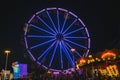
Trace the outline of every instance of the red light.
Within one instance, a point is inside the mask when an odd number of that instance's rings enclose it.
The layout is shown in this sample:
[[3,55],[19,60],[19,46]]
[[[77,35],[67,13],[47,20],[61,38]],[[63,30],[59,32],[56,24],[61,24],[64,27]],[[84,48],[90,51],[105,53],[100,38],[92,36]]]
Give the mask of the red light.
[[102,56],[100,57],[103,58],[113,57],[117,55],[112,51],[107,51],[109,52],[104,52]]
[[85,64],[86,62],[86,60],[82,58],[81,60],[80,58],[80,64]]

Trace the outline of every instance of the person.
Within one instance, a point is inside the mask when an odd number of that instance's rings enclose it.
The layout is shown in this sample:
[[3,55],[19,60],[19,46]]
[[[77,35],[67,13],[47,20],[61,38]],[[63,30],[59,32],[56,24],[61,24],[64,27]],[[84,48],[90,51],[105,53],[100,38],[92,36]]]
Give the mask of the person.
[[13,71],[14,79],[18,79],[20,74],[20,70],[19,63],[17,61],[13,63],[12,64]]
[[0,77],[1,79],[0,80],[3,80],[4,78],[4,69],[2,69],[0,73]]

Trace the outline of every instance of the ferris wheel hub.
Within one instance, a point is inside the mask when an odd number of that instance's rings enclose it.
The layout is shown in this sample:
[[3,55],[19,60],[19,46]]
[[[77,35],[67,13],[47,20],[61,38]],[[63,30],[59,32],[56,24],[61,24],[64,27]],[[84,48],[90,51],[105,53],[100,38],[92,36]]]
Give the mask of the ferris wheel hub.
[[47,70],[49,69],[52,71],[58,71],[62,72],[66,71],[66,72],[75,68],[76,61],[83,57],[88,55],[89,50],[90,46],[90,39],[88,31],[81,19],[76,16],[78,15],[76,15],[70,11],[66,10],[67,9],[58,8],[52,7],[54,8],[49,8],[43,9],[37,12],[30,18],[28,22],[25,26],[24,38],[25,44],[27,51],[32,59],[36,62],[37,59],[37,64],[41,66]]
[[56,35],[56,39],[61,41],[62,39],[63,41],[63,37],[64,38],[62,33],[57,33]]

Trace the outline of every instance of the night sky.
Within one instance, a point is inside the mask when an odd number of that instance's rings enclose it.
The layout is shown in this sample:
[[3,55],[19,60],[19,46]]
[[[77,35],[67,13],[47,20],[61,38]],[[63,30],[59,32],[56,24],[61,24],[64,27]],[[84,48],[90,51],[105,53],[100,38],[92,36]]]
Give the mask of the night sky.
[[30,19],[33,14],[44,8],[51,7],[59,7],[67,9],[76,14],[85,24],[88,29],[89,33],[91,37],[91,47],[90,51],[95,54],[96,53],[103,50],[108,49],[116,48],[120,47],[120,45],[117,45],[119,40],[120,40],[120,7],[119,2],[115,2],[112,0],[88,0],[64,0],[40,0],[27,0],[21,1],[23,0],[18,0],[14,2],[3,1],[5,2],[0,3],[0,70],[5,64],[5,58],[4,51],[5,49],[9,49],[11,50],[11,54],[9,56],[8,66],[10,66],[12,62],[17,61],[18,61],[21,63],[30,63],[30,61],[25,48],[23,37],[24,37],[24,33],[23,29],[25,25],[26,22]]

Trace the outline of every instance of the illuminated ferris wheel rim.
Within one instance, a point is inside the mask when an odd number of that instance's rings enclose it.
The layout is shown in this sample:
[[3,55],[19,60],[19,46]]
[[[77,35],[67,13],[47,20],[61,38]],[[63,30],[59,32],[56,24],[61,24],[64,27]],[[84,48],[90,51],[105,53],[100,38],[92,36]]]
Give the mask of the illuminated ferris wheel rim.
[[[27,27],[26,27],[24,35],[28,34],[27,33],[28,28],[29,24],[35,16],[47,10],[59,10],[67,12],[77,18],[82,24],[85,28],[88,38],[88,49],[90,49],[90,38],[89,33],[86,27],[85,26],[85,25],[81,19],[79,18],[73,13],[72,12],[62,8],[51,7],[53,8],[49,8],[43,9],[42,10],[35,13],[28,22]],[[25,44],[27,42],[26,38],[25,40]],[[28,48],[27,44],[26,47]]]
[[[27,50],[31,57],[32,57],[33,61],[37,61],[38,60],[34,57],[29,49],[27,38],[26,35],[27,37],[27,33],[29,29],[28,28],[31,22],[35,17],[35,16],[40,14],[46,11],[56,10],[65,12],[73,16],[80,22],[81,22],[81,23],[83,26],[86,32],[88,39],[88,43],[86,44],[88,44],[86,53],[85,53],[84,57],[86,57],[88,54],[90,47],[90,38],[87,28],[86,29],[85,25],[80,18],[79,18],[73,13],[67,10],[62,8],[57,8],[53,7],[51,8],[47,8],[37,12],[32,16],[26,25],[25,34],[24,32],[25,38],[24,36],[25,43]],[[37,62],[40,66],[41,64],[42,63]],[[43,67],[47,69],[47,67],[43,65]],[[56,71],[60,71],[61,70],[57,70],[57,68]],[[51,70],[55,70],[55,69],[51,69]]]

